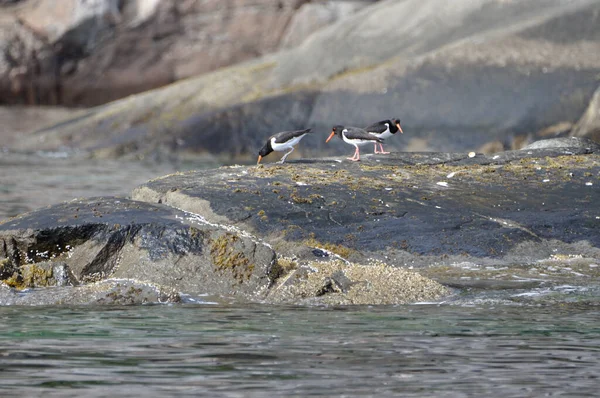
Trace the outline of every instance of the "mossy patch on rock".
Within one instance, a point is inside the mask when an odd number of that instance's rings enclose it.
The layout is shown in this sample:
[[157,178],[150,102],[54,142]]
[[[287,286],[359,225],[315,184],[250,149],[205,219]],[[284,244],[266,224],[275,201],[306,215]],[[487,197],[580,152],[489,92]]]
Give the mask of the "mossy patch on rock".
[[53,286],[56,282],[53,278],[53,271],[52,267],[47,267],[39,266],[36,264],[26,264],[21,267],[21,272],[23,284],[24,287],[40,287]]
[[99,287],[101,286],[107,289],[103,297],[100,297],[97,302],[100,304],[125,305],[145,304],[150,302],[173,303],[178,303],[182,301],[181,297],[177,292],[160,287],[151,285],[133,284],[129,281],[117,282],[113,285],[103,282],[96,285]]
[[54,263],[50,261],[24,264],[15,269],[13,273],[0,280],[9,286],[21,290],[31,288],[59,286],[74,285],[78,283],[65,263]]
[[243,252],[237,249],[236,246],[239,242],[239,237],[228,232],[215,239],[210,242],[210,249],[211,259],[216,269],[220,271],[227,271],[231,272],[233,276],[240,284],[249,279],[254,271],[254,266]]

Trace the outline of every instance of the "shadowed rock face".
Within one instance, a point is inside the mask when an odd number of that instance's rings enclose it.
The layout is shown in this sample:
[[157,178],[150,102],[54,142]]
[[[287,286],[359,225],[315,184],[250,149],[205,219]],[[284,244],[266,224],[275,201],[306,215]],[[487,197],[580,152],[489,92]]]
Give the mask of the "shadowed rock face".
[[578,137],[586,137],[600,143],[600,85],[596,90],[585,112],[572,130],[572,135]]
[[[269,276],[274,258],[274,252],[265,245],[226,229],[206,223],[200,218],[170,208],[115,198],[91,198],[58,205],[23,215],[0,224],[0,274],[4,283],[16,288],[74,285],[84,285],[109,279],[131,279],[161,286],[168,291],[181,292],[197,296],[202,294],[232,296],[242,299],[256,299],[272,282]],[[69,277],[67,281],[57,282],[55,264]],[[36,273],[47,278],[30,278],[27,274]]]

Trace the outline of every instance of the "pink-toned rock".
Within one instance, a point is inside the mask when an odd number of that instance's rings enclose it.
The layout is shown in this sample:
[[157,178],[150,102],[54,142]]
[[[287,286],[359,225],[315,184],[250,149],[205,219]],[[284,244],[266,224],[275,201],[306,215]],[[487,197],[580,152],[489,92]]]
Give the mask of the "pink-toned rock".
[[0,69],[0,103],[51,104],[91,106],[164,85],[172,82],[266,54],[277,50],[296,10],[309,0],[122,0],[22,0],[15,5],[0,2],[0,55]]
[[99,33],[120,21],[119,0],[43,0],[33,3],[16,13],[18,18],[21,23],[51,44],[58,42],[66,35],[75,30],[79,30],[79,38],[86,44],[93,46],[98,39]]

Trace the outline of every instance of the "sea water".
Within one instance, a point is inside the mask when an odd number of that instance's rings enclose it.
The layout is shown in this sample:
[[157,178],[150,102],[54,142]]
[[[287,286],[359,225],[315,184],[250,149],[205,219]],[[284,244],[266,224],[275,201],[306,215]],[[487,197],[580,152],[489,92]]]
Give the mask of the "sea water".
[[108,397],[113,396],[204,396],[208,397],[345,396],[464,397],[597,396],[600,383],[600,308],[574,305],[530,306],[458,305],[436,304],[397,306],[328,308],[252,305],[241,306],[181,304],[119,307],[0,307],[0,393],[3,397],[56,396]]

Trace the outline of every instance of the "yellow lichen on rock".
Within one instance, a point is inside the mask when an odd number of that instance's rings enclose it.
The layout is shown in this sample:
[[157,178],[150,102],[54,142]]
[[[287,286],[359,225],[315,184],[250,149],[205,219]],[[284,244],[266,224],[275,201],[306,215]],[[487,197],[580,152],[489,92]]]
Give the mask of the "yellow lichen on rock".
[[[38,264],[25,264],[20,267],[12,271],[14,271],[10,276],[3,278],[2,282],[11,287],[21,290],[30,288],[54,286],[56,285],[56,281],[54,277],[52,267],[46,266],[42,266]],[[4,265],[9,265],[9,263],[3,260],[0,264],[0,269],[4,269]]]
[[233,276],[240,284],[249,279],[254,271],[254,266],[242,251],[236,249],[235,245],[239,243],[239,239],[237,236],[230,233],[226,233],[211,242],[210,247],[210,253],[212,262],[215,268],[220,271],[225,271],[229,270]]
[[311,247],[324,249],[328,251],[338,255],[343,258],[347,258],[356,252],[352,249],[347,247],[340,244],[337,244],[321,242],[315,239],[314,234],[311,234],[311,237],[303,242],[304,245]]

